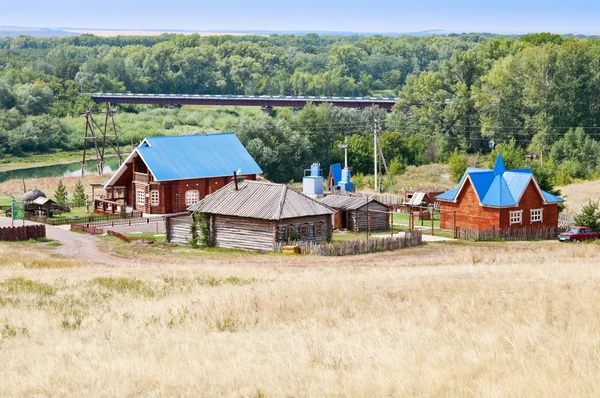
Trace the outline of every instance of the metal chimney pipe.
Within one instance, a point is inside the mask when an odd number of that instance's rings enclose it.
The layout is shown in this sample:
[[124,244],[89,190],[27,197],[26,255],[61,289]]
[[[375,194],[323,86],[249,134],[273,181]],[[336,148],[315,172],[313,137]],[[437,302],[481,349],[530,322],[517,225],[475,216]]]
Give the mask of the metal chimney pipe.
[[236,173],[235,169],[233,172],[235,188],[236,192],[238,189],[237,172]]

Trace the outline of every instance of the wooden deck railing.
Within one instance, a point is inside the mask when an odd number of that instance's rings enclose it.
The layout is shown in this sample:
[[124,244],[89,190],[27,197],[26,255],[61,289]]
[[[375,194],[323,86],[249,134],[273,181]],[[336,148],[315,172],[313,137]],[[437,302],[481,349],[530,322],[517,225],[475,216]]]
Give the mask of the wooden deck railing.
[[145,173],[141,173],[135,172],[134,175],[134,181],[140,183],[148,183],[148,175]]

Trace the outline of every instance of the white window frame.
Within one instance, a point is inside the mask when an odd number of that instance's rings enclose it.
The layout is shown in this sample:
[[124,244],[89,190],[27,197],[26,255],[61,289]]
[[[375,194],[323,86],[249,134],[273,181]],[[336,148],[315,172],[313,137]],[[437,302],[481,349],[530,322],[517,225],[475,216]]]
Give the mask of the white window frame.
[[[185,202],[186,206],[190,206],[196,204],[200,199],[199,191],[194,189],[190,190],[185,191]],[[194,194],[193,198],[192,194]]]
[[533,223],[537,222],[542,223],[543,221],[543,208],[539,208],[541,209],[531,209],[530,212],[530,222]]
[[522,224],[522,220],[523,210],[517,210],[515,211],[510,211],[509,213],[509,217],[510,225],[518,224]]
[[158,206],[160,203],[160,197],[159,190],[155,189],[154,189],[150,191],[150,201],[152,206]]
[[146,203],[145,197],[146,198],[144,190],[137,189],[136,192],[136,204],[139,205],[144,206]]

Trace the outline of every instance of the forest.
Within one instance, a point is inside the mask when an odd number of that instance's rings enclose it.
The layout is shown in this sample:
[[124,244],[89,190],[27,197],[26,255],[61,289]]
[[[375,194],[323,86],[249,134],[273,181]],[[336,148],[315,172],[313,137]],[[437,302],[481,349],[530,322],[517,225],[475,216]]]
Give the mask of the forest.
[[300,178],[305,167],[317,160],[325,167],[344,158],[338,144],[348,135],[351,167],[358,173],[372,173],[372,134],[375,120],[380,120],[382,148],[391,172],[400,173],[407,166],[433,162],[484,163],[499,150],[507,154],[509,168],[528,166],[525,155],[532,154],[544,161],[531,163],[550,185],[597,177],[600,170],[600,41],[592,37],[571,37],[542,33],[515,37],[481,34],[418,37],[350,36],[231,36],[165,35],[153,37],[98,37],[90,35],[61,38],[40,38],[22,37],[0,39],[0,160],[29,155],[82,149],[84,124],[81,114],[91,102],[89,92],[362,96],[398,96],[398,102],[391,113],[376,108],[359,111],[322,105],[296,109],[277,108],[267,116],[257,109],[188,107],[171,109],[146,106],[121,106],[116,120],[123,146],[138,141],[146,135],[208,133],[218,131],[235,131],[270,179],[281,182]]

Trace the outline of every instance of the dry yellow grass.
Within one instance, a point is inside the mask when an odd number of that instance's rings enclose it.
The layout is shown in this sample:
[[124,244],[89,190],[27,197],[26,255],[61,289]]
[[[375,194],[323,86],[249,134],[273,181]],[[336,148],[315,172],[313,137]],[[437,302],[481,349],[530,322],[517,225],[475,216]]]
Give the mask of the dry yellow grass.
[[99,266],[30,269],[23,266],[22,256],[31,255],[51,259],[47,250],[37,250],[35,245],[0,245],[3,261],[0,270],[0,360],[3,370],[0,382],[0,396],[471,396],[587,396],[600,395],[600,245],[538,243],[452,245],[442,244],[396,252],[340,259],[254,255],[198,257],[170,254],[162,256],[180,265],[122,268]]
[[566,202],[566,208],[569,213],[573,215],[579,212],[583,206],[591,200],[596,201],[600,200],[600,180],[596,180],[592,181],[587,181],[566,185],[559,188]]

